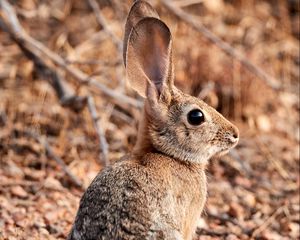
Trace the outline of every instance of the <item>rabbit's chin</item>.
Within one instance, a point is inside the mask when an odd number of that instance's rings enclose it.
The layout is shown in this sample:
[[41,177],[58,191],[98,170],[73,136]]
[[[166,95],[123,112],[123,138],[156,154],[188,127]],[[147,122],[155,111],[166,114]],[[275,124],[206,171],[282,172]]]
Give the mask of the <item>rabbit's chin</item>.
[[226,149],[228,150],[224,150],[220,152],[215,155],[216,157],[220,157],[225,155],[229,153],[230,149]]
[[235,143],[230,147],[220,151],[214,155],[217,157],[220,157],[225,155],[229,153],[229,151],[237,145],[237,142]]

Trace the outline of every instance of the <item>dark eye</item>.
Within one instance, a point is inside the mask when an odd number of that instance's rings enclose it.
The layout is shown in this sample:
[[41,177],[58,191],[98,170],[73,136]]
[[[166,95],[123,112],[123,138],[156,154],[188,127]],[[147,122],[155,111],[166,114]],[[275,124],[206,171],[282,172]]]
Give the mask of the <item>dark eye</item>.
[[205,119],[204,116],[203,112],[198,109],[193,109],[195,110],[191,110],[188,114],[187,117],[189,124],[194,125],[199,125],[203,123]]

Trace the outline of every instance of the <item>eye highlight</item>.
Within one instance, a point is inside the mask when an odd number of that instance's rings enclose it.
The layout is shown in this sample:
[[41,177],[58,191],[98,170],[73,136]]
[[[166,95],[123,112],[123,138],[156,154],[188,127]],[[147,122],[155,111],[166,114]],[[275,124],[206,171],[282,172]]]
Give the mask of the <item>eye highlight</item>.
[[194,109],[190,111],[187,116],[187,121],[188,119],[189,124],[194,125],[194,126],[202,124],[205,120],[205,118],[203,112],[198,109]]

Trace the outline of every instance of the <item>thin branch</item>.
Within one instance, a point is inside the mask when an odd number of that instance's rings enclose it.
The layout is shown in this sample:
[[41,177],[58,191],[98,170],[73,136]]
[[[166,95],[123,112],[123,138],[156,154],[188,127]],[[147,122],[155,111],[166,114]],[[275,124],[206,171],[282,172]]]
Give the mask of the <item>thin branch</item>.
[[[0,7],[2,10],[0,14],[1,18],[8,19],[10,20],[10,23],[14,29],[15,33],[18,34],[22,34],[24,31],[20,24],[16,15],[13,9],[9,3],[5,0],[1,0],[0,3]],[[9,26],[4,26],[7,27]]]
[[88,2],[90,6],[94,12],[98,23],[103,29],[111,38],[114,43],[120,52],[121,52],[122,44],[122,42],[110,28],[105,18],[102,13],[96,0],[88,0]]
[[0,16],[0,27],[11,35],[13,39],[17,39],[22,42],[35,53],[43,55],[70,74],[82,84],[87,84],[98,89],[103,93],[110,97],[116,99],[119,103],[130,104],[130,105],[138,108],[142,106],[142,102],[127,96],[121,93],[111,89],[86,74],[78,69],[70,65],[61,57],[42,44],[42,43],[36,40],[26,33],[20,24],[17,18],[14,10],[10,4],[5,0],[0,0],[0,9],[2,9]]
[[199,228],[196,229],[196,234],[200,236],[207,235],[207,236],[218,237],[222,237],[224,238],[229,235],[229,232],[221,231],[217,231],[209,229]]
[[114,67],[120,64],[122,62],[119,60],[113,61],[97,60],[93,59],[87,60],[80,61],[82,60],[73,60],[65,59],[66,61],[66,63],[70,64],[87,65],[102,65],[106,67],[106,66],[110,67]]
[[241,229],[244,234],[250,234],[248,233],[252,230],[248,229],[247,229],[240,224],[237,220],[229,217],[223,214],[220,215],[220,214],[217,215],[212,213],[208,211],[207,213],[208,217],[212,219],[216,219],[222,222],[223,223],[229,222],[233,224],[234,225],[235,225]]
[[130,125],[133,125],[134,121],[134,119],[122,111],[118,110],[119,109],[114,108],[112,112],[112,115],[119,118],[123,121]]
[[[239,164],[238,170],[244,174],[245,176],[250,177],[253,175],[253,170],[250,165],[247,161],[243,161],[240,156],[237,150],[235,149],[231,149],[228,154],[229,157],[231,161],[233,160]],[[227,162],[230,163],[230,161]]]
[[68,107],[77,112],[82,110],[86,104],[86,97],[83,97],[75,95],[74,91],[71,87],[60,74],[56,71],[39,56],[28,48],[22,42],[17,39],[14,39],[20,48],[27,57],[34,62],[37,72],[48,79],[50,83],[53,87],[56,92],[62,106]]
[[[112,41],[115,45],[118,51],[119,59],[122,59],[122,50],[123,46],[122,41],[118,37],[111,29],[100,9],[100,8],[96,0],[88,0],[88,2],[94,13],[96,17],[98,23],[112,40]],[[123,79],[123,72],[121,67],[121,72],[119,68],[118,68],[116,70],[116,75],[119,82],[119,85],[121,89],[123,89],[125,85],[124,86],[125,81]],[[121,60],[120,63],[122,62]]]
[[268,160],[272,163],[276,170],[279,174],[284,180],[288,180],[290,176],[287,170],[285,170],[284,166],[283,166],[281,161],[280,161],[276,158],[274,158],[271,150],[270,150],[268,145],[262,141],[260,137],[257,137],[256,140],[257,145],[260,150],[264,155],[267,159]]
[[275,210],[272,215],[267,218],[258,228],[254,230],[251,236],[251,239],[256,239],[257,236],[262,232],[271,224],[275,221],[276,217],[283,212],[283,209],[287,206],[285,205],[283,206],[282,206]]
[[198,3],[203,3],[204,0],[178,0],[174,3],[179,7],[186,7],[191,5],[200,4]]
[[265,81],[266,84],[275,90],[280,90],[282,86],[279,81],[267,73],[259,67],[250,61],[238,51],[231,46],[226,42],[222,40],[210,31],[192,16],[184,11],[180,8],[175,5],[172,1],[166,0],[160,0],[166,7],[168,9],[175,15],[191,26],[197,31],[201,33],[206,38],[225,52],[225,53],[241,62],[247,69],[261,79]]
[[102,159],[104,160],[100,162],[105,165],[103,166],[107,166],[109,165],[108,154],[108,145],[107,141],[105,137],[105,134],[102,127],[101,126],[100,122],[100,118],[97,112],[94,100],[95,99],[91,96],[89,96],[88,99],[88,108],[92,117],[92,118],[96,132],[97,133],[101,149],[101,153],[99,157],[100,161]]
[[62,169],[66,174],[69,178],[75,185],[83,190],[85,189],[83,185],[79,179],[73,174],[65,163],[60,157],[55,154],[48,142],[46,137],[43,137],[31,131],[25,131],[25,134],[30,137],[34,139],[40,143],[44,148],[47,155],[51,158],[55,160],[57,164],[61,166]]
[[80,180],[70,171],[68,167],[61,158],[56,155],[50,146],[46,138],[38,140],[43,144],[45,149],[48,156],[52,158],[61,166],[63,170],[66,174],[72,181],[76,186],[82,188],[80,189],[84,189],[84,187]]

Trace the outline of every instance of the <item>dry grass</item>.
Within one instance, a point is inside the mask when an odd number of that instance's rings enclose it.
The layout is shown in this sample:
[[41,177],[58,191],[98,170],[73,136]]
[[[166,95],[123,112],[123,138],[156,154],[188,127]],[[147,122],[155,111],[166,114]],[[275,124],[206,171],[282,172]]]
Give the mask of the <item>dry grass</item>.
[[[299,1],[294,0],[284,1],[228,1],[201,1],[189,6],[187,0],[177,0],[184,10],[202,23],[212,32],[243,54],[250,61],[278,80],[282,86],[280,92],[271,88],[264,81],[248,70],[238,61],[230,57],[183,21],[175,16],[158,1],[151,1],[158,10],[162,18],[170,27],[173,34],[177,86],[186,92],[203,98],[239,126],[241,134],[241,141],[237,148],[227,156],[212,160],[208,170],[209,180],[209,196],[204,216],[200,224],[201,239],[295,239],[299,238],[299,92]],[[98,135],[94,127],[94,121],[87,107],[78,112],[61,105],[55,91],[47,79],[36,70],[32,61],[28,60],[7,33],[1,31],[0,39],[0,239],[65,239],[77,209],[82,190],[74,185],[61,166],[49,156],[43,144],[25,133],[30,131],[46,138],[54,153],[62,159],[68,168],[86,187],[101,168],[101,152]],[[132,1],[98,1],[101,11],[107,23],[106,29],[98,25],[95,14],[86,1],[73,0],[55,1],[22,0],[12,1],[22,25],[30,35],[41,42],[64,59],[73,67],[93,77],[100,83],[123,94],[136,98],[136,94],[126,86],[121,54],[117,43],[122,39],[123,25]],[[112,163],[131,150],[135,142],[139,109],[107,96],[94,87],[79,84],[78,80],[56,65],[57,70],[78,96],[93,96],[100,119],[98,123],[105,135],[109,148],[108,159]]]

